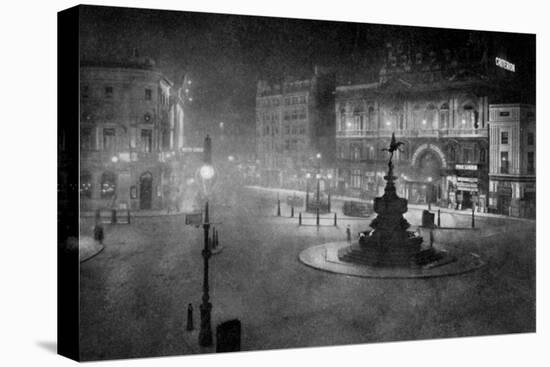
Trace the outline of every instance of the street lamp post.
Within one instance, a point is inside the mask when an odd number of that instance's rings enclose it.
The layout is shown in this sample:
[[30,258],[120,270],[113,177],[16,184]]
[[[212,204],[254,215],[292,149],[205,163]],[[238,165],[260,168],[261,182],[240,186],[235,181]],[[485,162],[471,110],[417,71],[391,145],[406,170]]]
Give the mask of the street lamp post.
[[204,265],[203,280],[203,290],[202,303],[200,306],[200,310],[201,320],[199,336],[199,345],[205,347],[212,346],[213,342],[212,338],[211,321],[211,315],[212,305],[209,301],[209,259],[211,255],[211,252],[209,244],[209,231],[210,227],[209,218],[209,205],[207,200],[205,204],[205,210],[203,227],[204,233],[204,246],[202,253]]
[[[211,256],[211,252],[209,244],[209,231],[210,227],[209,216],[209,208],[208,197],[206,200],[203,226],[204,236],[204,246],[202,253],[204,265],[203,278],[203,290],[202,303],[200,306],[200,311],[201,319],[199,337],[199,345],[203,347],[208,347],[213,345],[211,323],[211,315],[212,305],[209,301],[209,259]],[[207,135],[204,141],[203,159],[205,164],[200,170],[206,197],[207,191],[204,180],[213,179],[214,171],[211,165],[211,138]]]
[[316,184],[316,202],[318,208],[320,205],[320,180],[321,176],[320,169],[320,162],[321,154],[319,153],[318,152],[316,156],[317,160],[317,165]]

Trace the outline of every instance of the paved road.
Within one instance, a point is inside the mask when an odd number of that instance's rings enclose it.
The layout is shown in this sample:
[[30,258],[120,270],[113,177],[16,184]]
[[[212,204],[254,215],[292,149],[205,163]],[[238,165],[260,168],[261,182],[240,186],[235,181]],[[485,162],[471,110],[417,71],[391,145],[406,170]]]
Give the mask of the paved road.
[[[297,227],[296,220],[275,217],[273,201],[262,209],[259,198],[244,190],[236,195],[232,206],[221,208],[213,204],[214,220],[224,222],[219,226],[220,240],[225,250],[211,259],[211,291],[213,328],[220,322],[236,317],[243,321],[242,349],[251,350],[495,334],[535,331],[535,245],[534,224],[524,223],[495,227],[492,222],[479,221],[480,230],[466,233],[476,237],[466,241],[467,236],[449,238],[449,242],[478,252],[488,260],[488,266],[477,272],[454,277],[414,280],[365,279],[332,274],[309,268],[298,262],[298,252],[312,245],[345,238],[345,223],[349,223],[354,231],[365,228],[369,221],[348,220],[337,227]],[[202,281],[202,230],[183,225],[181,217],[137,218],[132,225],[108,228],[105,251],[81,267],[81,329],[82,355],[84,359],[139,357],[207,352],[197,347],[197,333],[186,333],[185,326],[187,304],[191,302],[195,305],[195,325],[199,325],[198,314]],[[468,225],[468,218],[448,216],[447,220],[454,225]],[[406,214],[412,225],[419,223],[419,211]],[[445,240],[443,233],[438,240]]]

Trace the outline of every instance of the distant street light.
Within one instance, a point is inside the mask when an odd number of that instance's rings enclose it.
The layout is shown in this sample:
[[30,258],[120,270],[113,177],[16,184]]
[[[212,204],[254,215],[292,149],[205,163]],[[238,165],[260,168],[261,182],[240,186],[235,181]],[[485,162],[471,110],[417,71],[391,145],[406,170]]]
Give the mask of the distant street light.
[[117,156],[113,156],[111,159],[111,160],[113,163],[117,163],[118,161],[118,157]]
[[206,164],[201,167],[199,172],[201,177],[206,180],[208,180],[212,179],[215,173],[214,168],[210,165]]

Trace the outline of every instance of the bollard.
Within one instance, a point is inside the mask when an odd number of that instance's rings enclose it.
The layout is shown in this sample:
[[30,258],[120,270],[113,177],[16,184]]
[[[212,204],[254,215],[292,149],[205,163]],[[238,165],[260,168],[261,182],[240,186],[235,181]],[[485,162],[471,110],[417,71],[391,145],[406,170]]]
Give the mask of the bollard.
[[329,189],[328,198],[328,211],[330,214],[331,210],[331,194]]
[[111,213],[111,222],[112,224],[116,224],[117,222],[116,211],[114,208]]
[[429,242],[430,248],[433,248],[433,232],[430,228],[429,237]]
[[220,246],[219,245],[219,233],[216,229],[216,247]]
[[299,213],[299,223],[298,223],[300,227],[302,224],[302,215],[300,211]]
[[438,209],[437,225],[438,227],[442,226],[439,224],[441,224],[440,219],[440,209]]
[[193,308],[191,303],[189,303],[187,311],[187,324],[186,329],[187,331],[191,331],[194,330],[193,315]]
[[472,209],[471,227],[474,228],[475,228],[475,207],[473,204]]
[[280,200],[279,198],[277,201],[277,216],[281,216]]
[[428,211],[431,211],[431,202],[428,202]]
[[334,216],[334,225],[336,228],[337,224],[337,214],[335,211]]
[[320,224],[319,211],[319,207],[317,207],[316,210],[316,225],[319,226]]
[[346,228],[346,233],[347,241],[350,242],[351,242],[351,232],[350,227],[348,224]]
[[294,216],[294,208],[295,207],[291,206],[291,218],[295,217]]

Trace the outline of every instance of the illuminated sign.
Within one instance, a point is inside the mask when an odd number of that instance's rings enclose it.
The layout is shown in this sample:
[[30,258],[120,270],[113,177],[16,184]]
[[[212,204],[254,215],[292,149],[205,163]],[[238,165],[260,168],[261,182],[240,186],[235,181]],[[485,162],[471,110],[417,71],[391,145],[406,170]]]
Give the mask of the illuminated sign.
[[478,178],[462,177],[457,177],[457,181],[459,182],[470,183],[476,183],[478,182]]
[[510,71],[515,72],[515,64],[509,62],[505,60],[498,57],[496,57],[495,60],[495,62],[497,66]]
[[182,147],[181,150],[181,152],[203,152],[203,148],[201,147]]
[[456,164],[455,167],[455,169],[460,170],[476,170],[478,169],[477,165],[473,164]]

